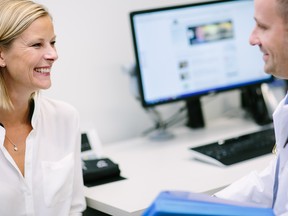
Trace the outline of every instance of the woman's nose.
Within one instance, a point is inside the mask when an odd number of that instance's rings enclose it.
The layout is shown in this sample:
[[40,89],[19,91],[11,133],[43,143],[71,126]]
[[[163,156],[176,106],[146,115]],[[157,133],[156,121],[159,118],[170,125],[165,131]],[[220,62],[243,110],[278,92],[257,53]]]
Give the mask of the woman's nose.
[[53,61],[56,61],[58,58],[58,54],[56,48],[52,46],[48,47],[50,48],[47,48],[46,52],[44,58],[45,56],[45,59]]

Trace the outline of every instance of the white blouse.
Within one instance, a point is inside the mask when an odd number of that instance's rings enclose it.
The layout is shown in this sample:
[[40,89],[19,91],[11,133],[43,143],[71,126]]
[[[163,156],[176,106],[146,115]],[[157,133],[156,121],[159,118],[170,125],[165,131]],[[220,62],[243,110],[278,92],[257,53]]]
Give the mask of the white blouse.
[[77,111],[71,106],[66,103],[46,98],[39,94],[35,97],[34,102],[35,106],[32,118],[32,130],[26,140],[25,169],[25,176],[23,176],[10,155],[4,146],[5,129],[0,126],[0,201],[0,216],[56,216],[81,215],[86,207],[85,199],[83,193],[83,185],[80,152],[80,142],[79,116]]

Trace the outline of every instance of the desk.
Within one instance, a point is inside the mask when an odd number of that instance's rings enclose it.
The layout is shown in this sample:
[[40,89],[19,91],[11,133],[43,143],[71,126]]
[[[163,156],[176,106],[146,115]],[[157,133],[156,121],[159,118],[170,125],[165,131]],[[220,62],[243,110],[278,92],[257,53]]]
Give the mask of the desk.
[[121,171],[121,175],[128,179],[89,188],[85,187],[85,194],[88,206],[108,214],[118,216],[139,216],[149,206],[161,190],[182,190],[196,192],[205,192],[226,186],[236,180],[254,170],[261,170],[268,165],[269,161],[274,157],[270,154],[226,167],[221,167],[194,160],[189,152],[188,148],[217,140],[223,138],[228,138],[258,130],[261,128],[252,122],[241,119],[220,119],[210,124],[204,129],[192,130],[184,127],[173,130],[176,138],[166,141],[152,141],[145,137],[141,137],[104,146],[105,155],[110,158],[115,162],[119,164]]

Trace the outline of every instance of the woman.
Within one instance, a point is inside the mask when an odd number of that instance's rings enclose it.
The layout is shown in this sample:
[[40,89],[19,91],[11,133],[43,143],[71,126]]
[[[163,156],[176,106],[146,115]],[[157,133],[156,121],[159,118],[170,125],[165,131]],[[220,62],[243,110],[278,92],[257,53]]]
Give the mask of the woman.
[[31,215],[51,216],[80,215],[85,208],[85,200],[83,194],[83,186],[80,153],[80,140],[79,119],[77,111],[68,104],[42,97],[39,90],[48,89],[51,85],[50,75],[52,66],[58,57],[55,46],[55,35],[51,16],[43,6],[28,0],[0,0],[0,132],[0,168],[1,172],[0,179],[0,215],[4,216]]

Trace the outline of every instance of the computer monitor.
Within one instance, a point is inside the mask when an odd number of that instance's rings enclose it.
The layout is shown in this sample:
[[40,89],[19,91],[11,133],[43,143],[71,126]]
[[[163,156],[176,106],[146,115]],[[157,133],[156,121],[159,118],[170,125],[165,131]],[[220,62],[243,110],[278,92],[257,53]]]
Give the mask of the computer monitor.
[[249,44],[249,37],[255,24],[254,17],[254,2],[250,0],[228,0],[224,1],[203,2],[192,4],[130,12],[130,17],[136,62],[136,67],[141,101],[144,108],[186,99],[189,115],[188,126],[197,128],[204,126],[200,97],[204,95],[235,89],[243,89],[243,104],[258,115],[255,120],[265,124],[266,119],[259,115],[257,108],[263,109],[263,97],[259,96],[259,87],[262,83],[272,81],[272,77],[263,71],[264,66],[260,50]]

